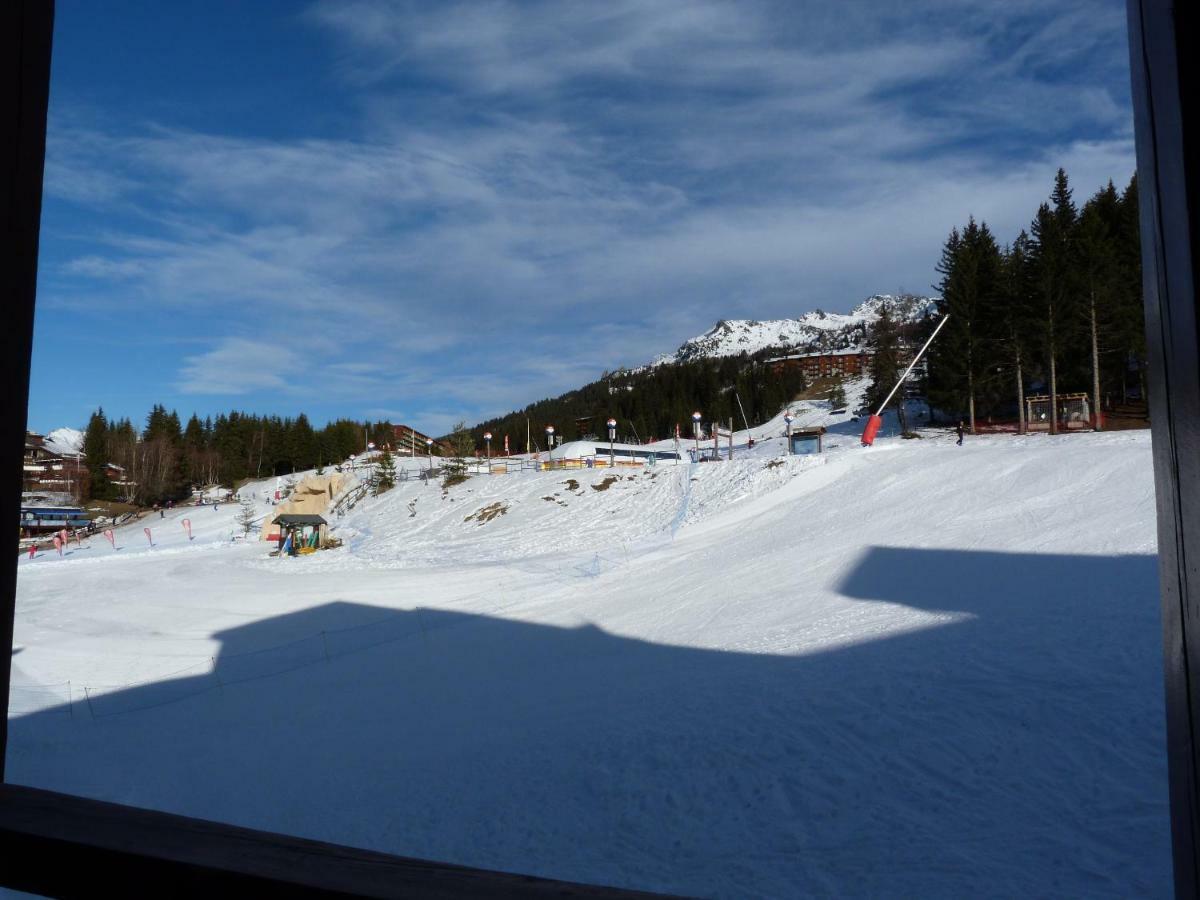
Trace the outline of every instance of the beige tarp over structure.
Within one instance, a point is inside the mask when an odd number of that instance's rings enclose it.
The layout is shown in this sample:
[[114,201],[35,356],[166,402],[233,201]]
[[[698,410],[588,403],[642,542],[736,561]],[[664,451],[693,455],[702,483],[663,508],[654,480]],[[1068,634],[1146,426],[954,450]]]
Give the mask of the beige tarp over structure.
[[[352,475],[340,473],[320,475],[310,475],[301,480],[288,500],[280,503],[268,517],[261,531],[262,540],[279,540],[279,526],[270,521],[279,515],[286,514],[305,514],[324,515],[329,509],[334,498],[338,496],[356,480]],[[324,543],[327,536],[327,526],[321,525],[320,530],[320,542]]]

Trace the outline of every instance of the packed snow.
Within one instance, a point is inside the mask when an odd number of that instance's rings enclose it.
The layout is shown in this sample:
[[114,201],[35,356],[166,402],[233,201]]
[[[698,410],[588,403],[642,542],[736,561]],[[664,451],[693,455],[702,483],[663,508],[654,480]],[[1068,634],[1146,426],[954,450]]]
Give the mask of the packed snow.
[[[798,425],[828,425],[823,456],[787,457],[781,419],[736,437],[733,461],[480,475],[450,489],[412,478],[333,521],[343,547],[299,558],[269,558],[265,542],[236,540],[238,504],[177,509],[117,532],[114,550],[103,538],[20,562],[7,777],[20,783],[401,854],[582,881],[704,896],[1170,896],[1171,884],[1150,433],[969,437],[926,429],[919,441],[884,435],[868,450],[857,445],[861,426],[816,400],[801,407]],[[242,490],[268,516],[265,481]]]

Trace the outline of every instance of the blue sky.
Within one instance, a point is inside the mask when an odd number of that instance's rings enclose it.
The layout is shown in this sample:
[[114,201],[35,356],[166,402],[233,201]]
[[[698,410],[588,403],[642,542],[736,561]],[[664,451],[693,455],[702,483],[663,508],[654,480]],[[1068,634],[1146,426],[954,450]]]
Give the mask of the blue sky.
[[1123,2],[749,2],[745,0],[420,3],[356,0],[305,3],[58,1],[29,427],[82,426],[94,407],[140,420],[154,402],[201,416],[231,409],[312,417],[392,418],[440,434],[459,418],[473,422],[592,380],[606,369],[642,363],[725,318],[777,318],[822,308],[842,312],[876,292],[929,292],[941,244],[950,228],[974,214],[1008,240],[1028,222],[1062,164],[1081,199],[1111,178],[1122,188],[1134,169]]

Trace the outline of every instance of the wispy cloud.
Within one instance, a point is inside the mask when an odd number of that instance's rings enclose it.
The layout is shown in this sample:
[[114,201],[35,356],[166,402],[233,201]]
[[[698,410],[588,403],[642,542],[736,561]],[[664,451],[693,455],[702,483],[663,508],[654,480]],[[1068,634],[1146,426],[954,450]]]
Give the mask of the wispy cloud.
[[868,3],[802,4],[764,2],[426,3],[343,0],[313,4],[305,19],[345,50],[340,72],[362,115],[354,132],[282,138],[140,122],[56,112],[47,177],[47,194],[103,222],[49,273],[56,297],[121,307],[178,309],[206,349],[182,360],[179,390],[212,395],[291,391],[282,371],[301,361],[320,364],[329,394],[365,409],[427,410],[439,420],[485,416],[573,386],[612,366],[642,362],[725,316],[792,316],[814,306],[842,310],[874,290],[928,290],[941,240],[969,214],[988,220],[1003,237],[1024,226],[1062,164],[1084,192],[1133,172],[1120,2],[963,4],[942,0],[884,10]]

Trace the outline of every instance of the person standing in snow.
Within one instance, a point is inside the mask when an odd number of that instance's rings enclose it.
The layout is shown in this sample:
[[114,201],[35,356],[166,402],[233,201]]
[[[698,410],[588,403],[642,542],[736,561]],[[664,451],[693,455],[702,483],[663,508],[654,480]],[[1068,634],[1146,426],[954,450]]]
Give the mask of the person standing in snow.
[[964,433],[964,423],[960,420],[957,427],[957,438],[956,445],[960,447],[963,443]]

